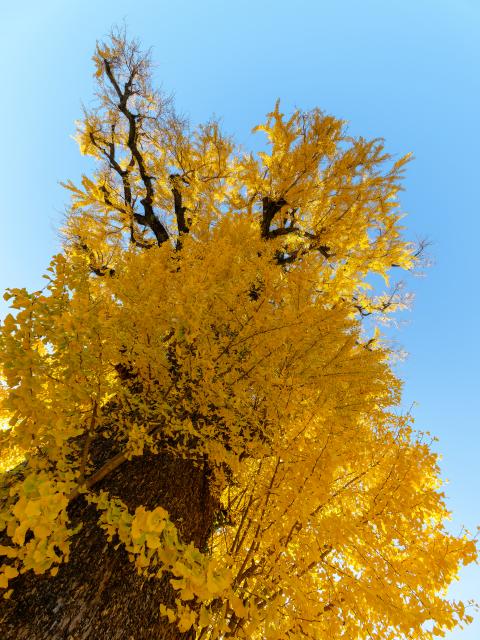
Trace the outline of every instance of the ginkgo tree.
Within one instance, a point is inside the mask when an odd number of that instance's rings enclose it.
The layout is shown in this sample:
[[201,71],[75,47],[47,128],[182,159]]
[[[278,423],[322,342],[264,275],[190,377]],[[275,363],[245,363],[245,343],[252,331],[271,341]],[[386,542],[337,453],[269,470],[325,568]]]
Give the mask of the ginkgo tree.
[[[412,417],[399,411],[401,384],[392,371],[392,355],[377,323],[404,306],[404,300],[388,280],[391,269],[412,269],[419,258],[417,248],[403,238],[398,195],[406,157],[393,162],[380,141],[350,137],[343,122],[316,110],[283,115],[279,103],[256,130],[267,136],[263,153],[246,154],[212,121],[193,129],[176,114],[170,100],[152,89],[149,56],[118,32],[106,43],[98,45],[94,57],[98,104],[79,121],[77,137],[81,152],[96,159],[94,174],[65,185],[71,194],[62,252],[52,258],[43,290],[10,289],[5,295],[13,310],[3,321],[0,338],[2,457],[21,457],[22,463],[2,475],[0,502],[0,570],[2,638],[28,639],[283,638],[399,640],[403,638],[431,639],[471,620],[463,603],[450,600],[445,592],[461,566],[476,560],[476,543],[467,533],[455,537],[444,528],[448,515],[430,437],[413,430]],[[383,277],[386,293],[375,292],[370,285],[372,273]]]

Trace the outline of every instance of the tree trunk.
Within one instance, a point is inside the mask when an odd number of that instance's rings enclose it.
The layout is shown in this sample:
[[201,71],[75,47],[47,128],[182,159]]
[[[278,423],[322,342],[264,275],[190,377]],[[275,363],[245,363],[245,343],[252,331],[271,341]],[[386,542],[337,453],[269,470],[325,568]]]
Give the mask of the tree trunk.
[[[72,539],[70,561],[61,566],[56,576],[36,575],[29,571],[11,582],[14,592],[10,600],[0,599],[0,639],[5,640],[157,640],[190,639],[195,635],[191,631],[183,634],[164,617],[160,616],[159,606],[163,602],[168,606],[174,603],[175,594],[169,582],[171,575],[165,573],[161,579],[148,580],[138,575],[123,546],[115,550],[113,543],[107,543],[105,533],[96,525],[99,513],[80,496],[69,508],[73,522],[80,520],[84,523],[83,529]],[[167,509],[184,542],[193,542],[200,550],[206,547],[216,512],[219,507],[217,498],[211,493],[210,472],[207,464],[197,465],[190,461],[163,454],[145,454],[125,463],[97,486],[124,500],[132,512],[141,504],[151,509],[159,505]]]

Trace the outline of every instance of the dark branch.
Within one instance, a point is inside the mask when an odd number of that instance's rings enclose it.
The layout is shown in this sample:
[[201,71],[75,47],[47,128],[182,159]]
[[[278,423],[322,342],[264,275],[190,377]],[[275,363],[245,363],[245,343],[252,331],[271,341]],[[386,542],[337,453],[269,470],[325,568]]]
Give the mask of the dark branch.
[[178,183],[181,178],[180,174],[172,174],[169,176],[172,186],[172,190],[174,201],[174,206],[175,214],[177,222],[178,234],[188,233],[189,229],[186,223],[185,214],[187,208],[183,205],[181,192],[178,186]]
[[271,239],[278,237],[284,236],[295,232],[299,232],[301,230],[297,227],[293,226],[288,226],[290,227],[283,227],[272,230],[268,232],[268,238]]
[[99,267],[97,257],[92,249],[85,243],[80,241],[77,246],[85,252],[88,256],[90,261],[89,263],[89,267],[92,272],[93,273],[98,276],[107,276],[105,275],[114,276],[115,274],[115,270],[107,265],[102,263]]
[[272,200],[270,197],[266,196],[262,200],[263,209],[262,209],[261,232],[261,237],[268,239],[270,231],[270,226],[275,216],[287,203],[283,197],[277,200]]
[[124,90],[122,91],[117,81],[110,65],[109,61],[103,58],[106,74],[119,99],[118,108],[128,121],[128,136],[127,145],[138,167],[140,177],[144,186],[146,194],[140,201],[143,207],[145,220],[147,225],[153,233],[159,245],[168,240],[169,236],[167,230],[155,214],[153,206],[154,196],[153,177],[148,175],[143,157],[138,145],[137,117],[128,109],[128,99],[133,95],[132,90],[132,86],[135,74],[135,70],[132,71],[128,80],[124,86]]

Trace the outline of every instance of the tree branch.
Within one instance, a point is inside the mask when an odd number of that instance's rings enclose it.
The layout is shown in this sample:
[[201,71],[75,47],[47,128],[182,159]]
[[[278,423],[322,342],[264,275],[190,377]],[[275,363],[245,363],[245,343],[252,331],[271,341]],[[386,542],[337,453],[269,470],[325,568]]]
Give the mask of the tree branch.
[[275,216],[287,203],[283,197],[277,200],[272,200],[270,197],[266,196],[262,198],[262,209],[261,232],[261,237],[268,239],[270,231],[270,226]]
[[178,183],[181,178],[180,174],[170,174],[169,178],[172,185],[172,191],[174,199],[174,209],[177,222],[178,234],[188,233],[189,229],[186,223],[185,214],[187,208],[183,206],[182,199],[182,195],[180,190],[178,186]]
[[153,208],[154,196],[153,177],[148,175],[144,159],[138,145],[138,133],[135,114],[130,111],[128,107],[128,99],[133,95],[131,90],[135,74],[135,69],[130,72],[129,78],[122,91],[116,79],[108,59],[102,58],[107,76],[119,99],[118,107],[120,111],[125,117],[128,123],[128,134],[127,145],[138,167],[140,177],[145,189],[146,195],[140,201],[143,207],[146,225],[151,229],[159,245],[168,240],[169,236],[166,228],[160,221],[156,215]]

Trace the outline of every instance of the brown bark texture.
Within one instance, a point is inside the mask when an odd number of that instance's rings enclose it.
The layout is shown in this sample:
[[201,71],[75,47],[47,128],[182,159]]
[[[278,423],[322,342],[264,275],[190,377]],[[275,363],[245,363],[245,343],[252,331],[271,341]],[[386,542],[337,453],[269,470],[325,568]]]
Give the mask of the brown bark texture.
[[[160,615],[160,603],[172,606],[176,595],[170,584],[171,574],[165,573],[162,578],[149,580],[138,575],[122,545],[115,549],[115,542],[108,543],[105,533],[97,524],[99,513],[80,496],[70,504],[69,510],[73,523],[83,521],[83,529],[72,539],[70,561],[61,566],[57,576],[37,575],[30,571],[11,581],[14,592],[10,600],[0,600],[0,640],[190,640],[194,635],[193,630],[181,634],[176,626]],[[183,540],[203,550],[207,547],[218,503],[211,491],[210,474],[207,463],[200,464],[170,455],[149,453],[124,463],[97,486],[124,500],[132,513],[139,504],[151,509],[159,505],[167,509]]]

